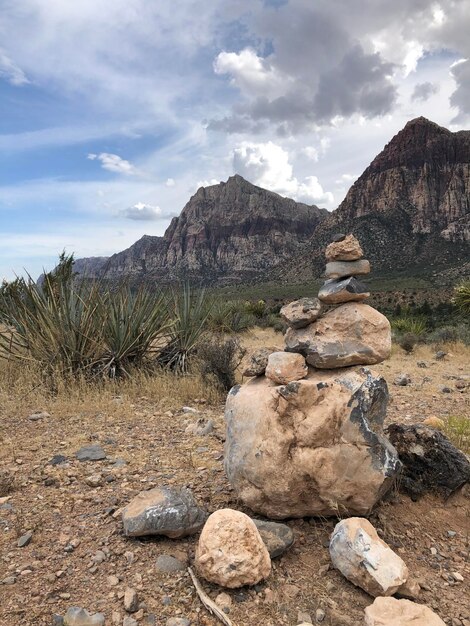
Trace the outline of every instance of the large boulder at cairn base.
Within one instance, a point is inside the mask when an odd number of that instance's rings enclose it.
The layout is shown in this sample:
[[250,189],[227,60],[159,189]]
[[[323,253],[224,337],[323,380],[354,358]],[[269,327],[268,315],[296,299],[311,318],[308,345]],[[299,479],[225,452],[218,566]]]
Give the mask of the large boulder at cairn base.
[[200,574],[208,581],[230,588],[237,588],[246,585],[253,585],[268,577],[271,571],[271,560],[267,549],[254,522],[242,512],[229,509],[221,509],[212,514],[208,519],[201,533],[196,552],[195,563]]
[[395,450],[382,434],[382,426],[388,398],[387,386],[383,378],[377,378],[368,370],[360,368],[325,372],[310,370],[307,378],[281,386],[275,386],[265,378],[254,379],[242,386],[235,386],[228,395],[225,414],[227,429],[225,448],[225,468],[228,478],[241,500],[254,511],[273,519],[344,513],[366,515],[389,487],[400,466]]
[[374,597],[393,595],[408,579],[408,570],[404,562],[378,535],[375,529],[367,519],[357,517],[353,517],[341,521],[336,526],[331,537],[329,549],[333,565],[350,581],[361,588]]
[[365,626],[445,626],[445,622],[427,606],[404,599],[399,600],[389,597],[378,597],[370,606],[365,609]]
[[329,369],[354,365],[371,365],[381,362],[390,356],[391,348],[391,328],[388,319],[374,308],[362,303],[346,303],[328,312],[321,318],[303,329],[288,329],[285,335],[286,351],[300,353],[304,355],[308,364],[321,369]]

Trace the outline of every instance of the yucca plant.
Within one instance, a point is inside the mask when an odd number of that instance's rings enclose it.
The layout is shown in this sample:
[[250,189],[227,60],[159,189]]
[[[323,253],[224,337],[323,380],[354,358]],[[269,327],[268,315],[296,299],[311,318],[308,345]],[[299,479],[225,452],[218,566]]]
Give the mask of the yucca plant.
[[391,325],[393,329],[399,333],[404,333],[402,334],[410,333],[418,337],[423,335],[426,333],[427,327],[426,320],[422,318],[418,317],[405,316],[392,320]]
[[104,319],[103,334],[103,342],[105,349],[102,361],[103,371],[113,376],[129,375],[132,367],[141,366],[146,362],[158,351],[170,328],[169,308],[162,294],[155,295],[141,288],[137,293],[133,293],[128,287],[122,287],[115,293],[107,293],[101,300],[102,314]]
[[454,292],[453,303],[458,307],[460,311],[466,315],[470,314],[470,280],[466,280],[456,287],[454,288]]
[[225,333],[230,334],[245,331],[256,324],[256,319],[253,315],[246,312],[243,303],[235,301],[226,301],[219,298],[213,300],[207,322],[207,329],[216,333]]
[[173,319],[169,329],[169,336],[167,344],[161,349],[157,359],[160,364],[173,370],[183,373],[188,372],[190,358],[195,354],[204,334],[211,309],[212,304],[207,297],[204,289],[197,289],[187,282],[181,286],[172,290],[169,303]]

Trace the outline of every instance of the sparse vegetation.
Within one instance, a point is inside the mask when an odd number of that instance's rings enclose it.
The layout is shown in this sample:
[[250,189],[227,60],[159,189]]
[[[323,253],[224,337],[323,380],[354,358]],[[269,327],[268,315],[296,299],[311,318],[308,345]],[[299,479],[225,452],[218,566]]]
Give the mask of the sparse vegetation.
[[443,431],[445,435],[449,438],[452,443],[466,453],[470,453],[470,417],[462,415],[457,416],[450,416],[443,421],[445,425]]
[[210,380],[211,376],[218,387],[225,392],[229,391],[236,381],[236,371],[246,351],[242,348],[239,337],[226,337],[219,335],[212,335],[205,340],[199,348],[198,355],[201,361],[201,370],[204,380]]

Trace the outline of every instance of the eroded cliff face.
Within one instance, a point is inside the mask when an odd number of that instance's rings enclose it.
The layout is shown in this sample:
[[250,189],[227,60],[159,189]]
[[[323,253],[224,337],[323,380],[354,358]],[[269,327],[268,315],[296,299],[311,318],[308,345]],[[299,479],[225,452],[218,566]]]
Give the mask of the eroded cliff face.
[[470,131],[461,131],[454,133],[422,117],[411,121],[396,135],[353,185],[334,216],[338,219],[352,219],[375,213],[384,215],[399,208],[409,215],[412,232],[419,234],[438,234],[449,240],[470,240]]
[[227,182],[205,188],[201,187],[185,206],[180,216],[173,219],[163,237],[145,236],[128,249],[109,258],[101,267],[101,273],[111,280],[125,275],[146,277],[157,280],[169,281],[188,276],[206,283],[217,282],[236,282],[260,276],[294,255],[296,251],[312,237],[318,224],[329,215],[326,210],[303,204],[258,187],[237,175],[229,178]]
[[341,205],[322,222],[307,245],[286,265],[279,268],[278,278],[283,281],[319,277],[323,269],[322,249],[336,232],[353,232],[361,242],[366,255],[371,261],[375,269],[384,273],[406,272],[410,275],[423,271],[430,275],[444,268],[457,267],[463,276],[468,269],[470,256],[470,131],[451,132],[424,118],[418,118],[409,122],[385,147],[353,185]]

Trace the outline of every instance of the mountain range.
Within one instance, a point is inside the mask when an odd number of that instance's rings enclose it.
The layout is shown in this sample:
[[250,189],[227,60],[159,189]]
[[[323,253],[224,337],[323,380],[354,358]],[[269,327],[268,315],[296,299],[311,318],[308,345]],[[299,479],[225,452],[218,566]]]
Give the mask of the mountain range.
[[340,206],[333,212],[294,201],[256,186],[237,175],[219,184],[201,188],[191,197],[179,216],[173,219],[162,237],[145,235],[129,248],[108,258],[98,257],[76,260],[75,270],[83,275],[114,280],[125,277],[133,282],[171,282],[183,278],[219,285],[273,280],[294,282],[319,277],[324,267],[323,250],[333,235],[339,232],[353,232],[360,240],[365,253],[381,274],[427,272],[431,274],[453,267],[458,274],[466,273],[470,265],[470,131],[453,132],[421,117],[410,121],[384,148],[352,186]]

